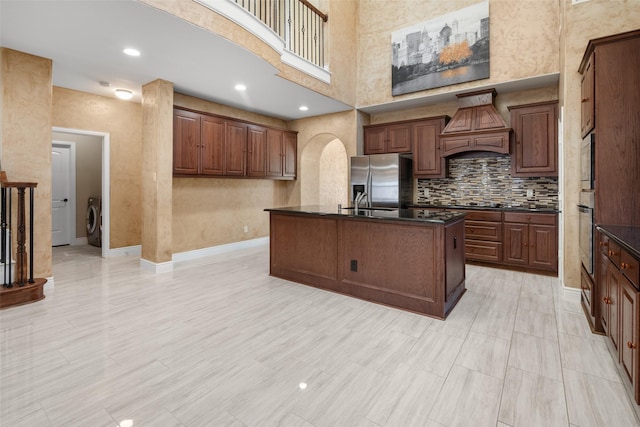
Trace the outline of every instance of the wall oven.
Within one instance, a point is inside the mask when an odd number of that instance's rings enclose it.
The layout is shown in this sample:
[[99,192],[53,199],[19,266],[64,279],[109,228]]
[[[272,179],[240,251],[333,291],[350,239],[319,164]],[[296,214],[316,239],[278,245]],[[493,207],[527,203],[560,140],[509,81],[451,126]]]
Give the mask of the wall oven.
[[581,147],[580,169],[581,171],[581,186],[580,199],[578,207],[579,213],[579,245],[581,262],[588,274],[593,278],[594,274],[594,249],[595,191],[594,187],[595,181],[595,153],[594,148],[595,138],[594,134],[589,134],[583,139]]

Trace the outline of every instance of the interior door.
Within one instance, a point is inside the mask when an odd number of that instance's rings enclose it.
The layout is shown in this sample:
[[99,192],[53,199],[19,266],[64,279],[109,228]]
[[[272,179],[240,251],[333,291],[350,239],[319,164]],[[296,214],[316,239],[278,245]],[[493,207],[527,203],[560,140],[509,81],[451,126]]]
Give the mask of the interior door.
[[54,144],[52,148],[52,190],[51,194],[52,218],[52,246],[67,245],[71,243],[71,212],[69,200],[70,199],[71,177],[70,164],[71,166],[71,150],[69,146]]

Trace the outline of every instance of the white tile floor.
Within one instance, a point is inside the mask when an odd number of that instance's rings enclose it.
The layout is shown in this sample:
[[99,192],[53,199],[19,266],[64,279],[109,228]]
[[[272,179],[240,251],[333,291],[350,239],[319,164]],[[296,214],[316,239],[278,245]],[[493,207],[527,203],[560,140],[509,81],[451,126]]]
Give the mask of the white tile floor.
[[445,322],[268,277],[268,248],[251,249],[175,265],[174,272],[156,275],[140,270],[138,258],[99,258],[99,249],[90,247],[54,248],[55,289],[41,302],[0,311],[0,426],[391,426],[626,426],[639,425],[602,337],[591,334],[576,298],[566,298],[554,278],[467,265],[467,292]]

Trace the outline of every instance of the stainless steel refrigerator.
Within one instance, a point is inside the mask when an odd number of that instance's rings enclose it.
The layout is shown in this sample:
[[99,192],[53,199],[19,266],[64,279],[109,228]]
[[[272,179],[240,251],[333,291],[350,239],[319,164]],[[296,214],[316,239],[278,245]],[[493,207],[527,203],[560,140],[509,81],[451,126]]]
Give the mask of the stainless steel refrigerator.
[[[351,175],[350,196],[352,205],[355,204],[355,200],[358,193],[366,192],[366,207],[405,208],[407,204],[412,203],[413,193],[412,159],[410,155],[402,154],[377,154],[364,156],[351,157]],[[365,207],[365,203],[361,203],[361,207]]]

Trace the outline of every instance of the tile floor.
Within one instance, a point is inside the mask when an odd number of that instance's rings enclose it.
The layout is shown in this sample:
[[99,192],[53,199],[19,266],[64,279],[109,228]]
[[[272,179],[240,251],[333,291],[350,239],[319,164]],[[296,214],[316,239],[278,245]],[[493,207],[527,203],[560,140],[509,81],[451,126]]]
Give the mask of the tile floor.
[[626,426],[639,425],[602,337],[591,334],[576,297],[565,297],[555,278],[473,266],[467,266],[467,292],[445,322],[268,277],[268,247],[256,248],[178,264],[172,273],[154,275],[140,269],[137,257],[100,259],[97,247],[54,248],[55,287],[42,302],[0,311],[0,426],[412,426]]

